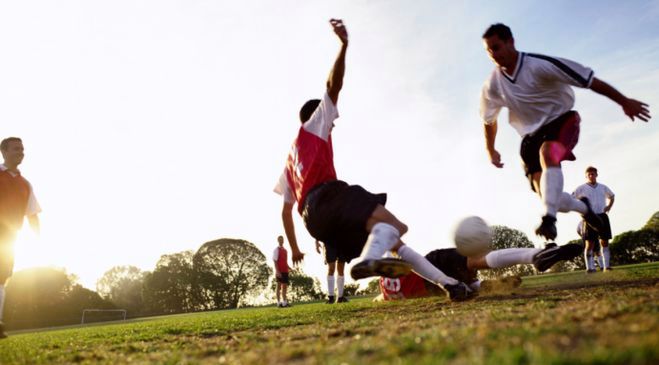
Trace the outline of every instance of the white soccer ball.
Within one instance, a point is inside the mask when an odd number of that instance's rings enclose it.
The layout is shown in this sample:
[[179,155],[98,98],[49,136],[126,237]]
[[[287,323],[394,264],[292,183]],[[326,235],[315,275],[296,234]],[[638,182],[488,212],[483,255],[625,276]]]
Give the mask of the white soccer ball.
[[482,218],[475,216],[471,216],[465,218],[458,223],[455,229],[454,236],[454,240],[458,253],[464,256],[471,257],[481,256],[491,250],[491,244],[493,233],[491,228]]

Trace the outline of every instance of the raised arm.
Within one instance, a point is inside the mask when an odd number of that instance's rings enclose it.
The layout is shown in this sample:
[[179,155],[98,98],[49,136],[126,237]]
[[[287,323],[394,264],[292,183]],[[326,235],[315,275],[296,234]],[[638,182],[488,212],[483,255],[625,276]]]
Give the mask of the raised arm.
[[299,249],[297,242],[293,218],[293,203],[284,202],[282,210],[282,221],[285,233],[290,246],[292,251],[292,262],[296,265],[302,262],[304,255]]
[[489,155],[491,163],[498,168],[502,168],[504,165],[501,161],[501,157],[499,153],[495,148],[495,142],[498,128],[497,121],[492,122],[494,123],[488,124],[484,124],[484,130],[486,145],[486,149]]
[[345,57],[348,44],[348,35],[347,30],[343,24],[343,21],[339,19],[331,19],[330,23],[335,33],[342,43],[341,48],[329,76],[327,82],[327,91],[330,98],[335,105],[337,104],[339,92],[342,89],[345,70]]
[[605,82],[597,78],[593,78],[590,89],[597,93],[605,96],[612,100],[621,106],[625,114],[633,121],[635,117],[647,122],[651,117],[649,112],[648,105],[637,100],[628,98],[621,93],[612,86]]

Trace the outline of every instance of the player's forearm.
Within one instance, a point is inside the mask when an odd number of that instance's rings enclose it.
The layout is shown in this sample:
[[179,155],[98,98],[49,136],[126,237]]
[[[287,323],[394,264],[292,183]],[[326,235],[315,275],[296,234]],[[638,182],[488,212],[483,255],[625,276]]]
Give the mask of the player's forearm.
[[623,107],[625,101],[628,99],[626,97],[611,85],[597,78],[593,78],[593,80],[591,84],[590,89],[597,93],[605,96]]
[[490,124],[484,124],[484,133],[486,145],[487,152],[491,152],[495,150],[495,143],[497,132],[497,122],[495,121],[494,123]]
[[296,238],[294,223],[292,215],[292,210],[288,210],[286,206],[282,211],[282,221],[286,237],[292,250],[299,250]]
[[340,90],[342,89],[344,76],[345,72],[345,59],[347,48],[347,41],[346,43],[342,43],[342,45],[336,60],[328,78],[327,85],[328,93],[333,102],[336,104]]
[[26,218],[28,218],[28,222],[32,231],[36,233],[40,233],[40,223],[39,219],[37,215],[31,215]]

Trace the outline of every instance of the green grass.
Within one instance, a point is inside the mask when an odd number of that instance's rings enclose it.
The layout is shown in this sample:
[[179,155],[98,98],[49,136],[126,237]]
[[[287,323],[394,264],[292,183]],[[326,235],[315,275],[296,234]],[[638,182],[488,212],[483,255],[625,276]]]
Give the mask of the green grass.
[[488,364],[659,364],[659,263],[622,267],[610,272],[587,275],[582,272],[554,274],[524,278],[523,285],[512,292],[487,294],[465,303],[450,303],[440,297],[385,303],[374,303],[368,298],[356,299],[345,305],[306,304],[284,309],[270,307],[167,316],[107,324],[87,325],[43,331],[15,333],[0,342],[0,364],[120,364],[125,363],[148,364],[316,364]]

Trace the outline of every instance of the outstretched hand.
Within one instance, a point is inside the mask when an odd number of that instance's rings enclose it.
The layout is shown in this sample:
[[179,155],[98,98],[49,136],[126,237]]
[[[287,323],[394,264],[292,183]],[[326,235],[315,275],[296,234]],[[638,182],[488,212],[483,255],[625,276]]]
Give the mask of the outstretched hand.
[[494,150],[490,151],[489,150],[490,159],[491,163],[498,168],[503,168],[504,164],[501,161],[501,157],[498,151]]
[[627,99],[622,106],[624,112],[633,122],[635,117],[642,120],[646,122],[651,118],[648,107],[649,105],[634,99]]
[[347,44],[348,42],[348,35],[347,30],[343,23],[344,22],[340,19],[330,19],[330,23],[335,33],[340,39],[343,44]]
[[294,249],[292,253],[292,261],[295,267],[296,266],[302,264],[304,257],[305,254],[298,250],[296,250]]

